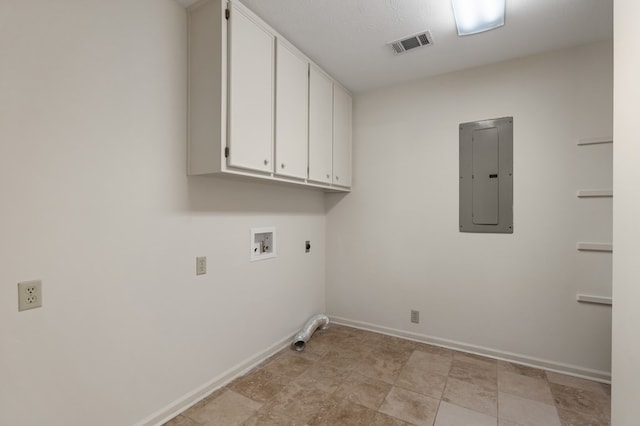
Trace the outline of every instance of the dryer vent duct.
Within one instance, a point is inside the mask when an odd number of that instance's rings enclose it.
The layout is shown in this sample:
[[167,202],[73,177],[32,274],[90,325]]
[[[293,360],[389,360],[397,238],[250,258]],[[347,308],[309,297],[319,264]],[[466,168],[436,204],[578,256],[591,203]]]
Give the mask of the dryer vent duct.
[[306,344],[316,330],[317,329],[326,330],[329,326],[329,318],[323,314],[319,314],[309,319],[309,320],[300,331],[294,338],[292,342],[292,347],[297,351],[303,351]]
[[430,46],[433,44],[433,38],[430,31],[425,31],[388,43],[392,48],[395,55],[403,53],[409,50],[414,49],[419,47]]

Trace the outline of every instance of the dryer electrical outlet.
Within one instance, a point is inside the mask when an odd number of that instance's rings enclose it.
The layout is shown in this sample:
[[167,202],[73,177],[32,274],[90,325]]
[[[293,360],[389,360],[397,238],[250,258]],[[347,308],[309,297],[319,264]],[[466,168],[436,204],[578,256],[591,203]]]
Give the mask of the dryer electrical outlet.
[[459,232],[492,233],[513,233],[513,117],[506,117],[460,124],[459,155]]
[[262,260],[275,257],[276,255],[275,227],[265,227],[263,228],[251,228],[250,251],[250,260],[253,261]]

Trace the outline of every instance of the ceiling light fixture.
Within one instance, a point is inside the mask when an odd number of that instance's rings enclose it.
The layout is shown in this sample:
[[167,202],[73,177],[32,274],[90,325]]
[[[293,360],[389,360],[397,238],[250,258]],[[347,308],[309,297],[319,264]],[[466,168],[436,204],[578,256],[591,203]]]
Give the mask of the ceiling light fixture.
[[451,0],[459,36],[470,35],[490,30],[504,25],[505,7],[506,0]]

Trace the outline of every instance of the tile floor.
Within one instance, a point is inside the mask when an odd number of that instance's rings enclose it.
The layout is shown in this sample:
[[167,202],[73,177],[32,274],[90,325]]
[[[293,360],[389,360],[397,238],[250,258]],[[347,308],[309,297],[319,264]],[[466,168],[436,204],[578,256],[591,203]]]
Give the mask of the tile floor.
[[610,386],[590,381],[374,333],[333,324],[328,330],[316,332],[302,353],[286,349],[278,353],[244,376],[235,380],[168,422],[164,426],[301,425],[351,425],[522,426],[583,426],[610,425]]

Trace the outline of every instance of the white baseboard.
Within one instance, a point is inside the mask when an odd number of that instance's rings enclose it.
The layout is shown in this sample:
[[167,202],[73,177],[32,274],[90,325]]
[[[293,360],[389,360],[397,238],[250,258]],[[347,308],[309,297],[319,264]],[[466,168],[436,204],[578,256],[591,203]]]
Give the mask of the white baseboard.
[[226,385],[236,378],[243,375],[262,362],[286,347],[291,343],[291,339],[295,334],[295,330],[268,348],[257,353],[224,372],[198,388],[188,393],[161,409],[135,424],[135,426],[158,426],[168,421],[205,398],[211,394],[216,390]]
[[330,320],[334,323],[406,339],[479,355],[554,372],[565,374],[577,377],[604,383],[611,383],[611,372],[590,369],[578,366],[551,361],[484,347],[451,340],[443,339],[412,332],[391,328],[335,316],[330,316]]

